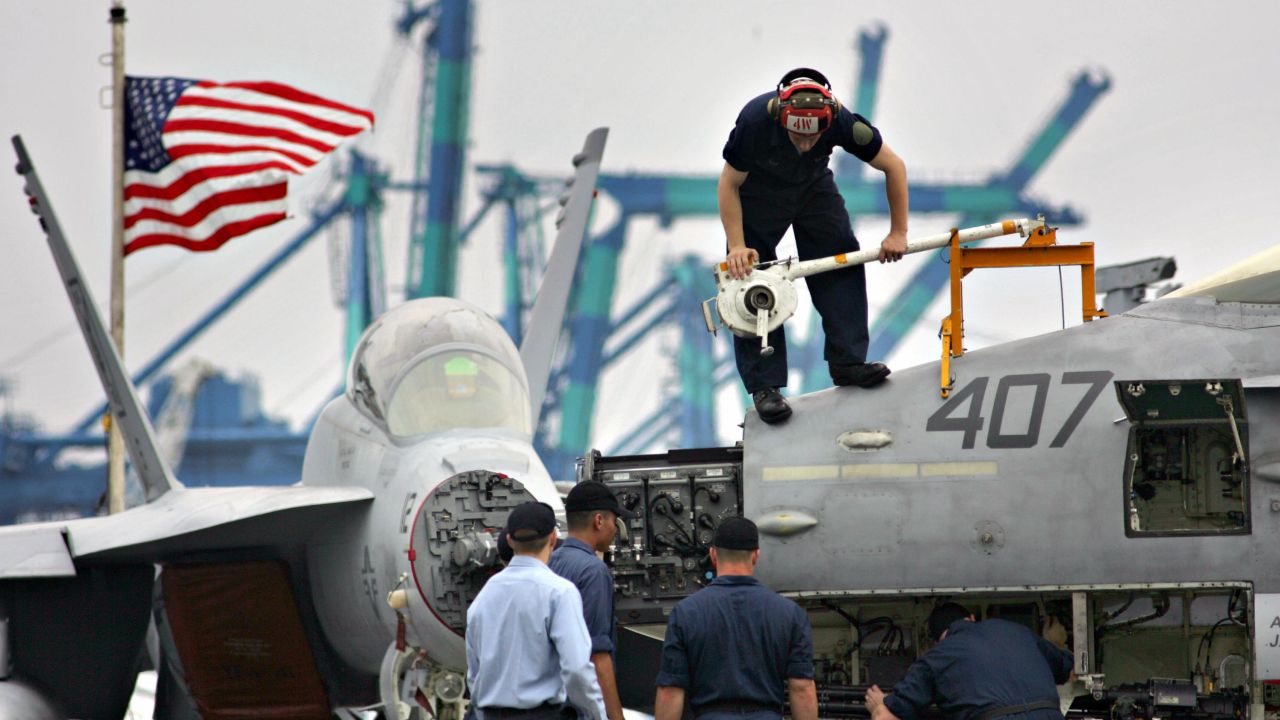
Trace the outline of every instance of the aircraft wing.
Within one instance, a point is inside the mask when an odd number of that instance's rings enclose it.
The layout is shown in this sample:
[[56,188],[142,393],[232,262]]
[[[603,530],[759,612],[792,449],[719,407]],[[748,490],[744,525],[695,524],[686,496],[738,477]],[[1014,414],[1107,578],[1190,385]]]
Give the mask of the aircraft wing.
[[373,500],[372,490],[358,487],[287,487],[177,488],[150,503],[114,515],[0,528],[0,579],[75,576],[74,561],[159,562],[171,556],[198,551],[298,544],[337,514],[349,513]]
[[0,579],[70,577],[76,574],[65,540],[65,528],[63,523],[42,523],[38,524],[0,527]]

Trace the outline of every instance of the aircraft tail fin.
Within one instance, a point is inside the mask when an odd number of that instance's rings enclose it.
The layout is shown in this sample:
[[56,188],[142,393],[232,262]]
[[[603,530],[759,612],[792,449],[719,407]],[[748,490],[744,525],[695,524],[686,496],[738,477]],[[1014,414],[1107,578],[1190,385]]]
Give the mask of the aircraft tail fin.
[[536,421],[543,404],[568,303],[571,288],[586,233],[608,129],[599,127],[588,134],[582,152],[574,157],[575,172],[566,202],[557,221],[558,230],[549,260],[524,333],[520,353],[528,377],[531,407]]
[[26,193],[45,233],[58,270],[87,343],[106,395],[113,420],[120,429],[137,475],[143,486],[147,501],[153,501],[171,489],[181,487],[158,452],[155,433],[117,351],[104,326],[95,304],[23,143],[19,136],[13,136],[12,141],[18,157],[17,171],[24,179]]
[[1196,282],[1162,296],[1167,298],[1192,297],[1212,297],[1221,302],[1231,302],[1273,304],[1280,303],[1280,246],[1274,246]]

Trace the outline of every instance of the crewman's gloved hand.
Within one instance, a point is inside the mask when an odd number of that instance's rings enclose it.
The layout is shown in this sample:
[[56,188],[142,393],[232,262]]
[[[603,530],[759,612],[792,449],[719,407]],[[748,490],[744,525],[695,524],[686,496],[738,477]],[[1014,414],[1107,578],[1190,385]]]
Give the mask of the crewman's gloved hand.
[[731,278],[739,279],[749,275],[752,269],[759,261],[759,255],[756,250],[746,247],[731,249],[726,259]]
[[1049,616],[1044,625],[1042,631],[1042,637],[1049,642],[1060,649],[1066,650],[1067,632],[1066,628],[1055,616]]

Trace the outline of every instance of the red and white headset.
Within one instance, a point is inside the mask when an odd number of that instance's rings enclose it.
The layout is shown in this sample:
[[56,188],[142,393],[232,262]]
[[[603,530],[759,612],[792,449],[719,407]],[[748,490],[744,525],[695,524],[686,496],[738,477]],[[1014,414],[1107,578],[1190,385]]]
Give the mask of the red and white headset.
[[769,101],[768,113],[789,131],[807,135],[820,134],[828,128],[839,111],[840,105],[832,94],[830,83],[822,73],[810,68],[796,68],[785,74],[777,85],[777,97]]

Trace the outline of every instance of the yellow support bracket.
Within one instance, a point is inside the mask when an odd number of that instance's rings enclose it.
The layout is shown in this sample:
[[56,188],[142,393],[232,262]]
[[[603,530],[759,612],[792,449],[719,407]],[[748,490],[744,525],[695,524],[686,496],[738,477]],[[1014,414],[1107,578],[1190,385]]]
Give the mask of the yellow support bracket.
[[943,320],[940,335],[942,342],[942,355],[940,371],[940,393],[942,398],[948,398],[954,384],[951,374],[951,359],[964,355],[963,280],[973,269],[988,268],[1079,266],[1081,270],[1082,322],[1108,316],[1096,304],[1094,250],[1092,242],[1075,245],[1057,245],[1056,228],[1040,227],[1035,229],[1021,246],[988,248],[964,248],[959,243],[958,229],[952,228],[949,248],[951,313]]

